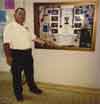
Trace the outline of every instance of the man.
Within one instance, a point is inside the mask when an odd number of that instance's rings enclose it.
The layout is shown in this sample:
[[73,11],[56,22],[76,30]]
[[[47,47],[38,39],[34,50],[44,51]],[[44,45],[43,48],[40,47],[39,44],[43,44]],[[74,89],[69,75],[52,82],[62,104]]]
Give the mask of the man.
[[41,94],[42,92],[42,90],[41,90],[37,87],[33,77],[34,75],[33,66],[32,49],[32,39],[34,44],[34,42],[40,42],[38,43],[44,44],[44,41],[41,40],[34,35],[30,35],[32,34],[24,27],[25,15],[25,9],[23,8],[18,8],[15,10],[14,19],[16,20],[6,26],[4,32],[4,48],[6,59],[8,64],[11,65],[12,78],[13,84],[14,93],[16,97],[17,100],[19,101],[23,101],[23,97],[22,90],[23,92],[21,77],[21,73],[23,69],[25,74],[26,80],[26,81],[28,85],[30,91],[36,94]]

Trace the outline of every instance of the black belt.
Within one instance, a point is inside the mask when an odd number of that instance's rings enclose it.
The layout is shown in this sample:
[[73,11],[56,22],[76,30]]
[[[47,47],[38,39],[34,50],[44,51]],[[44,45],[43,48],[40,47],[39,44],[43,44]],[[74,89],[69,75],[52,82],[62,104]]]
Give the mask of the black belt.
[[12,53],[25,54],[31,54],[32,53],[32,49],[31,48],[29,49],[22,49],[24,50],[16,49],[10,49]]

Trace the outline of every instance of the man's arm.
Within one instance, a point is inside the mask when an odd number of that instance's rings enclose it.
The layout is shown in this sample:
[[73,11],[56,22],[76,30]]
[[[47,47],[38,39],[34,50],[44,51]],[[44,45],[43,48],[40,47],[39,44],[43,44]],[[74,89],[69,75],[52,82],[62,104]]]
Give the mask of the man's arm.
[[6,60],[8,65],[11,65],[12,61],[11,51],[10,48],[10,44],[8,43],[4,43],[3,45],[4,51],[6,58]]
[[45,41],[43,39],[36,37],[36,38],[31,41],[33,41],[43,45],[45,44]]

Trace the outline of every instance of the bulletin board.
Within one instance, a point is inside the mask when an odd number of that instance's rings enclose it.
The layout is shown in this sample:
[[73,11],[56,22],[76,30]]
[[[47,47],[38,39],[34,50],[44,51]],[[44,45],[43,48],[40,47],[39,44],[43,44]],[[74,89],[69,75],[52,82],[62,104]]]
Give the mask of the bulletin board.
[[3,32],[6,24],[8,24],[11,20],[12,22],[13,17],[13,13],[15,8],[15,1],[13,0],[0,0],[0,64],[3,64],[4,59],[4,55],[3,44]]
[[88,2],[84,1],[86,2],[63,2],[55,3],[57,2],[49,3],[35,3],[33,4],[34,10],[34,30],[36,35],[44,40],[46,40],[45,44],[43,45],[36,43],[35,42],[35,47],[41,49],[56,49],[73,50],[77,50],[90,51],[94,51],[95,49],[95,41],[96,33],[97,15],[97,7],[98,7],[96,2]]

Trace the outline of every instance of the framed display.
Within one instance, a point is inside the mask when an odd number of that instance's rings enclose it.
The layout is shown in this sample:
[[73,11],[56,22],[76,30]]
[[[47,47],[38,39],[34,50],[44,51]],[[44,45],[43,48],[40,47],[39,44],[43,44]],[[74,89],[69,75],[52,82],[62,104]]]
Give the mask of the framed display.
[[97,2],[89,2],[83,1],[85,2],[80,1],[82,2],[63,2],[55,3],[57,2],[49,3],[35,3],[33,4],[34,10],[34,30],[36,35],[45,41],[45,45],[42,46],[36,43],[35,42],[35,46],[36,48],[47,49],[57,49],[74,50],[93,51],[95,50],[95,45],[96,39],[95,41],[96,36],[96,32],[97,16],[98,9]]
[[58,10],[54,9],[53,11],[52,9],[52,15],[58,15]]
[[58,27],[58,23],[51,23],[51,27]]
[[58,31],[59,30],[55,29],[50,30],[53,32],[51,33],[58,33]]
[[51,19],[51,21],[58,21],[58,16],[52,16]]
[[2,10],[0,10],[0,24],[3,23],[7,22],[6,21],[6,11]]

